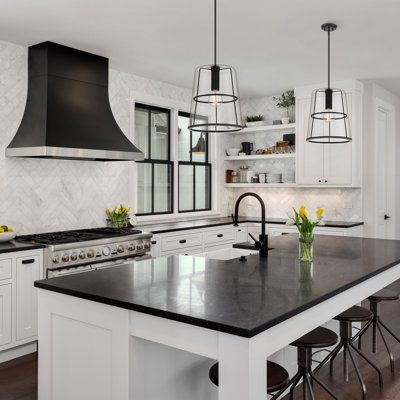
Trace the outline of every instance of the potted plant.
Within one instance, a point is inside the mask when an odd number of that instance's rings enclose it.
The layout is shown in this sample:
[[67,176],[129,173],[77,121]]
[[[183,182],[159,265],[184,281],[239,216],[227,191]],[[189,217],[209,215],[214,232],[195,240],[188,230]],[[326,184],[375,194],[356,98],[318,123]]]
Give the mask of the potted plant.
[[286,113],[286,117],[281,118],[282,124],[287,124],[291,122],[294,122],[294,109],[295,103],[294,90],[289,90],[285,92],[279,97],[274,97],[274,99],[277,103],[276,104],[278,108],[283,108]]
[[308,214],[304,205],[302,205],[297,212],[294,208],[294,215],[289,217],[289,220],[285,223],[288,225],[294,225],[297,227],[299,234],[299,260],[308,262],[313,261],[313,242],[314,236],[313,232],[315,227],[323,225],[322,219],[323,219],[324,210],[322,208],[318,208],[315,213],[316,218],[314,219],[309,218]]
[[124,206],[126,205],[120,204],[119,206],[112,208],[107,208],[105,212],[106,212],[107,220],[107,226],[113,228],[123,228],[128,226],[130,220],[131,208]]
[[259,126],[263,125],[264,121],[264,119],[262,115],[252,115],[246,117],[246,126],[250,127],[253,126]]

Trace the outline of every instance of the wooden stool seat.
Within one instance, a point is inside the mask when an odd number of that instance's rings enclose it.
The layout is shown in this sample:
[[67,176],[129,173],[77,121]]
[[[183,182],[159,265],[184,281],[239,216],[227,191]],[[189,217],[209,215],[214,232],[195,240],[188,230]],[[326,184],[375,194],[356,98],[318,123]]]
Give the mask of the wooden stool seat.
[[295,347],[312,348],[320,348],[329,347],[335,345],[338,341],[338,337],[336,333],[326,328],[322,327],[317,327],[317,328],[301,337],[295,341],[290,344]]
[[342,313],[336,316],[334,319],[339,321],[350,322],[362,322],[372,320],[374,315],[372,311],[366,308],[358,306],[353,306]]
[[386,289],[384,289],[368,297],[369,300],[376,301],[376,302],[383,301],[394,301],[399,299],[399,295],[396,293]]
[[[289,382],[289,377],[288,373],[285,368],[271,361],[267,361],[267,393],[275,392],[283,388]],[[209,377],[212,383],[217,386],[219,385],[219,366],[217,362],[209,369]]]

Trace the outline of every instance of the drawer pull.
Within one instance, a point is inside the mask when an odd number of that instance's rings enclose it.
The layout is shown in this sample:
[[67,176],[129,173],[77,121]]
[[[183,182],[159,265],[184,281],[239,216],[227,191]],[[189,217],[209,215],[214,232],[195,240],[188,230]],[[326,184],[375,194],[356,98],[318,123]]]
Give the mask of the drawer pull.
[[155,240],[153,241],[151,241],[152,246],[153,245],[157,244],[157,241]]
[[179,240],[179,243],[182,244],[186,243],[186,239],[182,239],[184,240]]
[[223,234],[218,234],[217,237],[219,237],[219,238],[223,237]]
[[22,260],[22,264],[30,264],[35,262],[35,259],[31,258],[33,259],[28,259]]

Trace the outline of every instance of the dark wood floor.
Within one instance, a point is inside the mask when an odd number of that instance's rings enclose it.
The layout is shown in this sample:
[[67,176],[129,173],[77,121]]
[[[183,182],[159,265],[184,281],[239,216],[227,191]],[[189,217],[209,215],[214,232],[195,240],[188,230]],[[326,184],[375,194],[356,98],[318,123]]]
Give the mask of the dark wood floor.
[[[391,375],[388,357],[382,342],[378,340],[378,351],[375,355],[371,353],[371,334],[367,333],[363,342],[363,348],[370,357],[382,370],[384,382],[383,391],[379,387],[376,372],[369,367],[365,362],[359,360],[359,364],[367,386],[367,400],[400,400],[400,344],[390,339],[389,342],[395,356],[396,364],[395,373]],[[33,354],[6,363],[0,364],[0,400],[37,400],[37,355]],[[333,377],[330,377],[326,367],[319,374],[320,378],[333,389],[341,400],[357,400],[362,398],[360,387],[354,372],[350,369],[350,380],[347,384],[343,382],[341,372],[341,356],[338,356]],[[400,336],[400,301],[385,303],[382,307],[382,317],[393,330]],[[331,400],[331,398],[322,391],[315,387],[316,400]],[[390,286],[395,291],[400,293],[400,280]],[[295,400],[302,399],[301,388],[298,388],[295,393]]]

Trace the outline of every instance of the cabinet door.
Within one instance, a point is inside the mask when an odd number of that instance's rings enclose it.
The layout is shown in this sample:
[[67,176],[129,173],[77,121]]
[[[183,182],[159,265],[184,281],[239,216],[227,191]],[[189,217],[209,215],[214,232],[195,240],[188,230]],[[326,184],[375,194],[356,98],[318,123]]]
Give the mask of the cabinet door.
[[[324,185],[352,185],[352,152],[353,142],[350,143],[323,145],[324,149]],[[341,124],[334,123],[332,126],[332,135],[343,135],[344,124],[340,123]],[[347,94],[347,99],[349,116],[352,116],[351,103],[351,94]],[[349,117],[349,124],[351,130],[351,117]],[[334,132],[339,130],[341,132]]]
[[249,240],[246,226],[240,226],[236,228],[236,243],[239,243],[246,242]]
[[160,256],[161,251],[160,250],[160,242],[161,238],[157,236],[153,236],[151,240],[151,256],[155,258]]
[[0,285],[0,346],[6,345],[11,342],[12,330],[12,293],[11,284],[4,285]]
[[34,285],[34,281],[40,279],[40,259],[38,255],[17,258],[16,265],[17,272],[16,275],[16,285],[17,289],[16,296],[16,340],[23,340],[37,335],[37,294]]
[[315,143],[306,142],[310,110],[310,99],[299,99],[297,102],[297,122],[296,133],[297,181],[298,184],[314,185],[319,185],[323,184],[323,178],[324,158],[323,145]]

